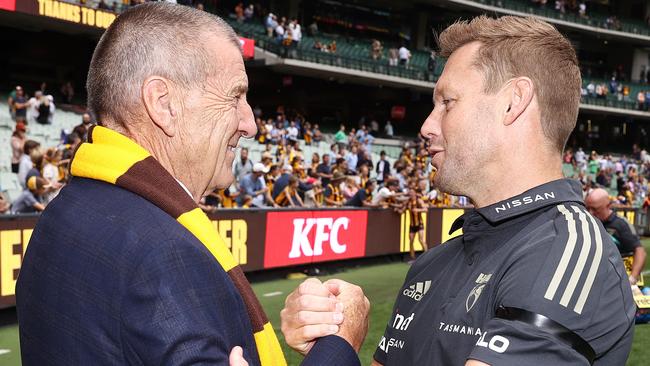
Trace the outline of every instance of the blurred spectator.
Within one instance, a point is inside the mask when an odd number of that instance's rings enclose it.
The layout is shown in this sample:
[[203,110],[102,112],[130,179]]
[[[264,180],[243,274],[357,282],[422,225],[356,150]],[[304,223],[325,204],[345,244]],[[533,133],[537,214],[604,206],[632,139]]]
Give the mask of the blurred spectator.
[[9,94],[7,101],[8,106],[11,119],[14,121],[16,120],[16,112],[14,104],[17,93],[19,90],[23,90],[21,86],[16,86]]
[[304,207],[313,208],[320,208],[324,204],[323,197],[323,190],[321,182],[319,180],[315,180],[311,183],[312,185],[312,189],[305,192]]
[[62,151],[52,147],[47,150],[44,156],[45,161],[42,170],[42,177],[47,181],[47,185],[50,187],[44,195],[43,197],[43,201],[46,205],[55,198],[61,187],[60,180],[63,179],[63,175],[59,167],[59,164],[62,158]]
[[275,31],[276,40],[280,43],[284,40],[285,34],[285,22],[287,21],[283,17],[276,27],[274,31]]
[[308,30],[309,35],[313,37],[317,35],[318,33],[318,26],[316,22],[314,21],[309,25]]
[[275,199],[276,204],[281,207],[302,207],[303,203],[298,193],[299,182],[298,178],[294,176],[290,176],[287,184],[284,188],[277,196]]
[[380,41],[376,39],[373,39],[371,45],[371,58],[374,60],[378,60],[382,59],[383,47]]
[[387,120],[385,126],[384,125],[384,130],[385,136],[389,138],[393,138],[394,134],[394,133],[393,127],[390,120]]
[[32,152],[40,148],[40,144],[38,142],[31,140],[26,140],[23,146],[23,154],[19,160],[18,175],[18,179],[21,186],[24,190],[26,187],[26,178],[28,173],[33,167],[31,156]]
[[335,135],[334,134],[334,139],[338,144],[342,144],[346,142],[347,138],[345,131],[346,128],[344,124],[341,124],[339,129]]
[[415,235],[417,234],[419,240],[423,247],[425,253],[428,249],[424,236],[424,214],[427,210],[428,206],[423,200],[421,194],[418,193],[416,189],[410,189],[408,195],[408,200],[405,206],[405,208],[409,214],[410,218],[409,239],[409,250],[411,259],[415,259],[414,242]]
[[16,91],[16,95],[13,99],[13,106],[15,118],[16,121],[26,121],[27,113],[27,108],[29,107],[29,103],[27,97],[26,97],[23,89],[17,87]]
[[322,157],[322,163],[317,166],[316,172],[322,183],[324,187],[328,186],[333,176],[332,173],[332,169],[330,165],[330,155],[325,153]]
[[404,46],[401,46],[398,51],[399,55],[399,64],[408,68],[409,62],[412,56],[410,51]]
[[376,171],[377,178],[377,182],[381,185],[382,185],[387,177],[390,176],[390,165],[388,161],[386,159],[386,152],[382,150],[380,153],[380,159],[377,163],[375,173]]
[[[347,202],[347,201],[351,199],[359,190],[359,186],[357,184],[356,180],[351,176],[347,176],[345,177],[344,182],[341,186],[342,196],[343,194],[343,200]],[[334,172],[336,173],[340,170],[338,170]],[[342,171],[341,172],[345,175]],[[345,204],[348,205],[347,203]]]
[[292,47],[295,49],[301,41],[302,39],[302,30],[297,18],[294,18],[291,22],[289,26],[291,31],[292,39]]
[[578,12],[580,17],[585,19],[587,18],[586,9],[587,9],[585,1],[581,1],[579,5],[579,9]]
[[42,196],[47,188],[47,183],[45,179],[34,176],[28,181],[22,193],[12,204],[11,211],[13,214],[28,213],[41,212],[46,208],[42,201]]
[[244,19],[247,23],[248,22],[252,21],[254,14],[254,6],[255,5],[251,4],[249,6],[244,9]]
[[249,152],[247,148],[241,148],[240,153],[240,159],[236,160],[235,164],[233,168],[233,173],[237,181],[241,181],[246,175],[250,174],[253,170],[253,163],[249,160],[248,155]]
[[71,103],[74,97],[75,93],[74,88],[71,82],[69,81],[65,83],[64,83],[61,88],[61,93],[64,97],[67,103]]
[[317,143],[321,142],[323,140],[323,136],[319,126],[318,124],[315,124],[313,130],[313,140]]
[[375,190],[377,185],[375,179],[369,179],[366,183],[362,189],[358,189],[356,193],[345,203],[345,206],[360,207],[374,207],[378,206],[373,202],[373,193]]
[[350,170],[355,170],[357,169],[357,165],[359,158],[359,153],[357,145],[352,145],[351,149],[344,157]]
[[19,165],[21,158],[23,154],[23,147],[25,143],[26,139],[26,125],[22,122],[18,122],[12,135],[11,140],[12,157],[11,158],[11,173],[18,173],[19,169]]
[[340,172],[336,172],[326,184],[323,180],[323,186],[325,186],[324,195],[324,201],[326,206],[335,207],[339,207],[344,205],[343,195],[341,189],[341,184],[345,178],[344,174]]
[[269,191],[263,176],[269,172],[269,168],[260,163],[256,163],[253,167],[251,173],[249,173],[242,178],[240,182],[240,194],[237,198],[237,202],[240,206],[244,206],[246,202],[246,196],[250,197],[252,205],[258,207],[265,207],[269,204],[272,205],[272,201],[269,194]]
[[30,153],[30,158],[32,162],[32,168],[26,173],[25,180],[27,181],[34,176],[38,177],[42,177],[42,172],[44,160],[44,155],[40,149],[35,149]]
[[287,139],[292,142],[297,142],[298,140],[299,131],[296,125],[296,121],[291,121],[286,133]]
[[278,25],[277,18],[273,13],[269,13],[265,21],[266,31],[267,29],[267,35],[268,37],[272,37],[275,30]]
[[397,48],[390,48],[388,52],[388,56],[389,66],[397,66],[398,64],[399,52]]
[[242,23],[243,23],[245,18],[244,15],[244,6],[242,2],[240,2],[235,6],[234,11],[236,18],[237,22]]
[[74,127],[73,132],[77,134],[80,138],[83,141],[87,141],[87,135],[89,130],[93,125],[92,119],[90,114],[86,112],[82,116],[82,120],[80,124]]
[[437,56],[436,51],[432,50],[430,53],[430,55],[427,66],[427,70],[429,75],[428,79],[433,81],[437,66]]

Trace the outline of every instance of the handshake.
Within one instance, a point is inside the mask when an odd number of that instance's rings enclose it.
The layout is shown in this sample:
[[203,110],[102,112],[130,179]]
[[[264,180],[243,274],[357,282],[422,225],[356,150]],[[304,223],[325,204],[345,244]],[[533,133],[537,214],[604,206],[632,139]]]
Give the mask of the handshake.
[[[369,326],[368,318],[370,307],[370,303],[360,287],[341,280],[333,279],[323,283],[317,279],[311,278],[306,280],[288,296],[285,302],[285,307],[281,312],[281,329],[288,345],[301,354],[307,355],[318,338],[333,335],[339,336],[348,342],[353,348],[358,353],[365,339]],[[231,351],[230,360],[230,366],[247,366],[240,347],[236,347]]]

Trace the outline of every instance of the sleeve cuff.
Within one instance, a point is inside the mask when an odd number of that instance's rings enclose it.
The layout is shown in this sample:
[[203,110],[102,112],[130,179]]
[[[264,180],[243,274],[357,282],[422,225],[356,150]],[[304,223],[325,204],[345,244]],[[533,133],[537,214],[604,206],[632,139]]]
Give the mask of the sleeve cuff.
[[301,364],[301,366],[320,366],[329,365],[352,366],[360,366],[360,361],[357,354],[349,343],[341,337],[332,335],[319,339],[307,355]]

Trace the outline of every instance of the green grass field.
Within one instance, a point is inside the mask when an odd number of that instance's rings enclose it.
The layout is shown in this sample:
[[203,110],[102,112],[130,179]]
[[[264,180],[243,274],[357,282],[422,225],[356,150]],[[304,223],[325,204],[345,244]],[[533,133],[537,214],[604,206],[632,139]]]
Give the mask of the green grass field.
[[[324,276],[320,279],[336,277],[362,286],[372,305],[370,327],[366,341],[360,353],[361,365],[369,365],[374,351],[387,323],[391,313],[394,300],[408,270],[408,265],[404,263],[393,263],[348,269],[333,276]],[[303,280],[286,280],[282,279],[255,283],[253,287],[269,317],[278,332],[289,365],[299,365],[302,357],[285,346],[282,335],[279,331],[279,314],[284,304],[285,297]],[[0,366],[18,366],[20,362],[17,324],[12,324],[0,327]],[[650,324],[636,325],[633,348],[627,366],[633,366],[649,365],[650,356]],[[644,244],[650,252],[650,239],[643,239]],[[264,294],[281,293],[283,294],[268,297]],[[646,264],[646,271],[650,270],[650,259]]]

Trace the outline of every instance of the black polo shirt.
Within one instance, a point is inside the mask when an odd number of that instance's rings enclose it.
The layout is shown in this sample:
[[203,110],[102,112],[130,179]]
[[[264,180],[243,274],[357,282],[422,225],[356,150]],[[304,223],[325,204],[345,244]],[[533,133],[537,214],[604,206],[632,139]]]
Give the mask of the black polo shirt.
[[623,255],[633,253],[637,247],[641,245],[639,236],[637,235],[634,227],[624,218],[619,216],[613,212],[603,223],[604,227],[611,236],[619,251]]
[[484,208],[468,211],[453,224],[452,231],[462,227],[464,234],[426,252],[413,265],[398,296],[391,317],[374,356],[375,360],[384,365],[464,365],[469,358],[497,366],[524,365],[588,365],[590,353],[595,365],[624,365],[632,344],[635,307],[627,277],[618,251],[600,222],[592,217],[583,207],[580,183],[569,180],[557,180],[537,187],[522,194]]

